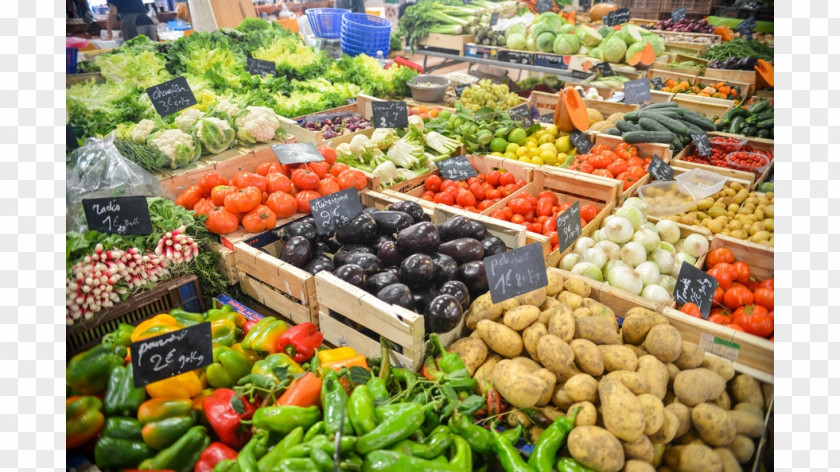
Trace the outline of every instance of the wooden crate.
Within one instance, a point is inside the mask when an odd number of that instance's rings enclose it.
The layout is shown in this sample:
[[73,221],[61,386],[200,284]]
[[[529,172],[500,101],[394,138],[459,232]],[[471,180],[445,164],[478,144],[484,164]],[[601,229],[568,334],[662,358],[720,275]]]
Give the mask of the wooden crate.
[[373,132],[372,128],[328,139],[324,138],[322,131],[317,131],[309,130],[299,125],[297,121],[305,119],[307,116],[320,115],[326,115],[345,112],[358,113],[363,117],[370,120],[372,117],[372,111],[371,102],[381,100],[363,94],[359,94],[356,103],[314,113],[310,115],[292,118],[288,118],[280,117],[281,128],[288,134],[297,138],[298,142],[312,143],[318,145],[329,142],[334,146],[341,143],[349,142],[356,134],[363,134],[370,136]]
[[453,51],[453,54],[464,55],[466,45],[475,41],[475,34],[450,35],[444,34],[431,33],[426,37],[419,41],[419,49],[428,49]]
[[748,84],[750,85],[750,93],[751,95],[755,93],[756,76],[756,71],[731,70],[727,69],[719,69],[707,68],[704,75],[706,77]]
[[669,70],[655,69],[651,69],[647,71],[647,77],[650,79],[658,78],[662,79],[663,83],[670,79],[673,79],[677,81],[687,81],[693,84],[698,74],[693,74]]
[[664,92],[655,90],[651,90],[650,93],[651,98],[650,101],[651,104],[655,103],[670,102],[673,98],[675,94],[670,92]]
[[217,264],[217,268],[222,275],[226,278],[229,285],[233,285],[239,283],[239,275],[235,260],[235,252],[220,243],[214,243],[210,245],[211,249],[220,253],[220,258]]
[[[698,76],[695,81],[696,84],[707,85],[711,85],[723,81],[732,86],[739,87],[741,91],[740,102],[744,102],[751,96],[750,93],[751,89],[750,84],[741,82],[713,78],[702,76]],[[713,97],[703,97],[706,98],[715,98]],[[716,100],[724,100],[719,98]],[[734,100],[725,100],[728,101],[735,101]]]
[[[622,103],[591,99],[584,99],[584,103],[587,108],[597,110],[606,118],[613,113],[627,113],[639,109],[639,105],[630,105]],[[542,113],[555,110],[558,95],[544,92],[533,91],[530,96],[529,100],[531,104],[535,105]]]
[[[765,180],[769,174],[774,161],[773,159],[762,174],[757,176],[751,172],[715,166],[708,164],[700,164],[683,160],[684,157],[694,152],[694,145],[690,144],[673,158],[674,164],[687,169],[699,168],[741,181],[748,181],[751,189],[754,189],[757,184]],[[774,141],[765,139],[735,135],[727,133],[715,132],[707,133],[710,137],[715,136],[734,137],[747,140],[746,145],[764,151],[774,151]]]
[[729,110],[733,108],[734,102],[730,100],[725,100],[708,97],[697,96],[682,94],[675,94],[672,100],[684,108],[694,111],[714,121],[721,117]]
[[[661,71],[665,71],[689,74],[692,75],[699,75],[705,67],[705,60],[701,60],[689,55],[681,54],[669,54],[659,57],[654,64],[654,68]],[[699,63],[697,66],[686,69],[682,67],[678,68],[671,65],[671,63],[693,61]]]

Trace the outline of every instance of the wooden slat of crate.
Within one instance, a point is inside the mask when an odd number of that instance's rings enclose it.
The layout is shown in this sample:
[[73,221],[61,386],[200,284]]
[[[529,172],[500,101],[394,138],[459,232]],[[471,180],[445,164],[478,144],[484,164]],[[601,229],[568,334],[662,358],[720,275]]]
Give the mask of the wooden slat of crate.
[[[325,341],[337,347],[349,346],[367,357],[378,358],[380,355],[380,344],[374,341],[366,335],[334,318],[328,311],[321,311],[318,316],[319,331],[323,334]],[[415,353],[409,353],[414,357],[407,357],[406,355],[392,351],[392,363],[395,365],[410,366],[423,361],[415,359]]]
[[309,313],[309,309],[293,300],[275,288],[252,277],[246,274],[240,274],[240,286],[243,292],[251,297],[258,302],[296,324],[310,321],[317,324],[317,316],[313,319]]
[[755,94],[756,72],[754,71],[733,70],[725,69],[719,69],[707,68],[704,77],[716,78],[722,80],[728,80],[737,82],[750,84],[750,94]]
[[677,81],[682,81],[684,80],[694,84],[694,80],[697,78],[697,74],[683,73],[669,70],[655,69],[650,69],[647,73],[647,77],[650,79],[657,78],[661,78],[663,82],[665,82],[670,79],[673,79]]
[[677,94],[673,97],[672,101],[677,103],[684,108],[694,111],[714,121],[721,117],[733,107],[734,103],[728,100],[716,99],[709,97],[695,96],[683,94]]
[[[614,113],[627,113],[639,109],[639,105],[630,105],[622,103],[591,99],[584,99],[584,103],[587,109],[593,109],[599,111],[605,118]],[[558,95],[544,92],[535,91],[530,94],[530,100],[539,110],[546,111],[555,109]]]
[[280,117],[281,128],[287,133],[297,138],[298,142],[303,142],[312,143],[318,145],[329,142],[333,145],[351,141],[354,136],[360,134],[364,134],[369,137],[373,132],[372,128],[328,139],[324,137],[321,131],[310,130],[298,125],[297,121],[312,115],[320,115],[345,112],[359,113],[364,118],[371,119],[372,115],[372,111],[371,102],[381,100],[363,94],[359,94],[356,103],[314,113],[304,116],[292,118],[288,118]]
[[424,46],[428,47],[456,51],[461,55],[464,55],[465,48],[466,44],[474,42],[475,34],[450,35],[446,34],[431,33],[426,37],[419,41],[421,48]]
[[[695,81],[695,83],[703,85],[712,85],[721,82],[725,82],[733,86],[739,87],[741,91],[741,95],[740,100],[742,102],[746,101],[750,96],[750,88],[749,84],[742,82],[712,78],[710,77],[698,76]],[[715,98],[713,97],[703,97],[706,98]],[[717,100],[723,100],[718,98],[717,98]],[[732,99],[727,101],[733,101]]]
[[239,276],[235,261],[235,252],[219,243],[212,243],[210,246],[211,249],[220,253],[220,258],[217,264],[217,268],[222,275],[226,278],[229,285],[233,285],[239,283]]
[[650,102],[652,104],[654,103],[671,102],[675,94],[670,92],[664,92],[655,90],[651,90],[650,93],[651,97]]

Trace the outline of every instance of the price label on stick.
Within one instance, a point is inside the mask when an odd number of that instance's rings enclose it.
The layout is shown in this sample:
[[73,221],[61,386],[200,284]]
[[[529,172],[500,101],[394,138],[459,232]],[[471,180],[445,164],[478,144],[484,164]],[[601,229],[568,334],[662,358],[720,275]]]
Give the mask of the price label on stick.
[[345,190],[324,196],[310,201],[311,214],[314,220],[318,234],[328,234],[336,230],[363,212],[363,210],[358,193],[355,188],[352,187]]
[[272,145],[271,148],[281,163],[287,165],[312,162],[319,162],[324,160],[324,157],[312,143],[293,143],[291,144],[280,144]]
[[128,197],[114,197],[83,199],[82,203],[89,229],[109,234],[124,235],[147,235],[152,233],[152,226],[146,196],[130,196]]
[[606,77],[613,76],[614,74],[613,70],[608,62],[603,62],[601,63],[600,63],[595,66],[597,71],[599,72],[602,77]]
[[131,353],[131,360],[135,387],[139,388],[151,383],[204,367],[213,363],[213,349],[210,322],[206,322],[158,336],[135,342],[130,345]]
[[372,109],[373,124],[375,128],[404,128],[408,127],[408,112],[406,103],[402,101],[375,101],[371,103]]
[[660,77],[656,77],[651,80],[652,87],[653,85],[654,90],[660,90],[664,87],[664,83],[662,79]]
[[650,101],[650,79],[646,78],[635,80],[624,82],[624,91],[625,95],[624,102],[627,104],[638,104]]
[[580,202],[575,202],[571,207],[559,215],[556,220],[556,226],[558,238],[559,250],[561,253],[569,247],[579,238],[582,233],[580,210]]
[[155,86],[147,88],[146,91],[159,115],[164,117],[197,104],[197,101],[185,77],[178,77],[171,80]]
[[708,319],[710,313],[713,297],[718,284],[715,278],[690,264],[686,262],[683,262],[675,285],[674,294],[675,299],[679,305],[689,303],[693,303],[700,307],[702,319]]
[[589,152],[594,145],[587,135],[580,131],[573,131],[570,136],[570,140],[575,147],[578,150],[578,154],[585,154]]
[[446,179],[456,181],[466,180],[470,178],[478,175],[476,170],[464,155],[460,155],[436,162],[439,171],[442,179]]
[[680,21],[686,17],[686,7],[681,7],[671,13],[671,17],[674,22]]
[[614,26],[620,24],[626,23],[630,21],[630,12],[629,8],[621,8],[616,10],[609,13],[604,19],[604,24],[607,26]]
[[710,156],[712,153],[712,149],[711,144],[707,135],[705,134],[689,134],[698,152],[702,156]]
[[657,180],[662,181],[670,181],[674,180],[674,172],[670,165],[666,163],[655,153],[648,168],[648,172]]
[[277,75],[275,62],[256,59],[249,57],[247,59],[247,69],[250,74],[263,76],[267,75],[271,75],[275,76]]
[[466,88],[470,87],[470,84],[460,84],[453,87],[455,93],[458,98],[460,98],[461,97],[463,92]]
[[546,286],[548,282],[544,257],[539,243],[533,243],[522,247],[484,258],[486,275],[493,303],[498,303],[503,301]]
[[523,104],[510,109],[509,113],[512,119],[516,120],[521,122],[523,127],[526,129],[534,124],[530,109],[527,103],[523,103]]

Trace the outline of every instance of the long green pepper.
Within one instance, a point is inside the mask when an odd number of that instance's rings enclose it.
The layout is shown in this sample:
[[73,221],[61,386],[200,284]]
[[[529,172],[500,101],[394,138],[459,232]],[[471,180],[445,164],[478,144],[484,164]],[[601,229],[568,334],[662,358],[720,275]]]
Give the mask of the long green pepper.
[[348,399],[347,410],[347,416],[353,428],[357,434],[362,435],[366,434],[373,430],[376,426],[376,421],[374,413],[374,400],[369,389],[366,385],[357,385]]
[[541,433],[529,458],[528,465],[537,472],[551,472],[558,451],[564,444],[568,435],[574,427],[575,423],[575,419],[580,409],[578,408],[569,416],[559,417],[547,428]]
[[386,447],[408,437],[412,434],[423,424],[424,418],[424,408],[430,407],[431,405],[424,407],[414,403],[403,403],[398,411],[383,421],[372,431],[358,438],[356,445],[356,451],[361,454],[368,454],[373,451]]
[[502,466],[506,472],[535,472],[525,461],[514,446],[507,441],[503,436],[494,429],[490,432],[493,438],[492,443],[492,450],[497,455]]
[[240,472],[259,472],[257,453],[256,449],[257,449],[262,441],[264,449],[266,441],[267,443],[268,433],[265,431],[258,431],[250,440],[239,452],[237,456],[237,462]]
[[258,461],[257,465],[260,472],[268,472],[280,459],[284,458],[289,449],[292,447],[302,443],[304,436],[304,431],[303,427],[297,427],[288,434]]
[[556,466],[557,472],[595,472],[594,470],[587,467],[583,465],[573,458],[571,457],[562,457],[557,460]]
[[346,416],[348,396],[335,371],[330,371],[323,379],[321,394],[321,403],[323,407],[323,412],[325,428],[325,432],[329,435],[334,434],[340,430],[345,434],[353,434],[353,428]]

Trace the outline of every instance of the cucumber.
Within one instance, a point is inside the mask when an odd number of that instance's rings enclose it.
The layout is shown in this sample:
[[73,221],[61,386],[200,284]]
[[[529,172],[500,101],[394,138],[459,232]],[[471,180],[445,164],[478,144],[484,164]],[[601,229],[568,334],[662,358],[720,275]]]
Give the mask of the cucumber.
[[760,102],[759,102],[753,106],[750,110],[752,113],[757,114],[762,112],[769,108],[770,104],[770,100],[764,100]]
[[764,129],[765,128],[773,128],[774,126],[774,119],[772,118],[770,119],[761,121],[756,124],[756,127]]
[[747,125],[742,131],[742,133],[746,136],[751,137],[756,135],[757,130],[758,129],[754,126]]
[[741,129],[741,125],[745,125],[745,117],[741,116],[737,116],[733,119],[728,131],[733,134],[739,133]]
[[767,120],[774,118],[774,112],[770,111],[768,112],[766,111],[759,114],[754,114],[746,119],[747,124],[752,124]]
[[607,130],[606,129],[605,134],[616,136],[622,136],[622,132],[616,128],[611,128]]
[[670,131],[669,129],[662,125],[658,122],[649,118],[639,118],[639,124],[644,130],[651,131]]
[[689,129],[689,134],[704,134],[707,132],[692,123],[688,122],[684,122],[684,123]]
[[729,110],[722,116],[720,121],[724,125],[730,125],[732,120],[736,117],[740,115],[740,113],[745,110],[739,105]]
[[616,128],[623,132],[636,131],[641,131],[642,129],[640,126],[623,120],[620,120],[615,123]]
[[640,113],[640,117],[654,119],[667,128],[676,134],[685,135],[689,132],[688,127],[680,121],[663,115],[659,113],[653,113],[642,111]]
[[686,124],[691,124],[705,131],[715,131],[716,129],[715,125],[712,121],[707,118],[694,116],[694,115],[687,114],[682,117],[682,121]]
[[663,111],[659,110],[655,110],[647,113],[655,113],[658,115],[667,117],[673,119],[677,120],[681,120],[682,116],[677,113],[670,111],[672,110]]
[[729,124],[724,123],[721,121],[716,124],[716,130],[719,131],[724,131],[729,128]]
[[769,139],[771,138],[771,130],[766,128],[762,128],[764,129],[758,129],[757,134],[756,132],[756,137],[760,138]]
[[675,151],[680,150],[684,147],[682,140],[678,139],[674,139],[670,144],[671,149]]
[[631,131],[623,135],[624,141],[628,143],[648,143],[648,142],[669,144],[676,139],[677,136],[674,133],[666,131]]
[[633,111],[625,114],[622,119],[626,121],[635,122],[638,120],[638,111]]
[[651,110],[661,108],[666,108],[679,107],[679,104],[675,102],[659,102],[661,103],[656,103],[648,105],[643,109],[646,110]]

